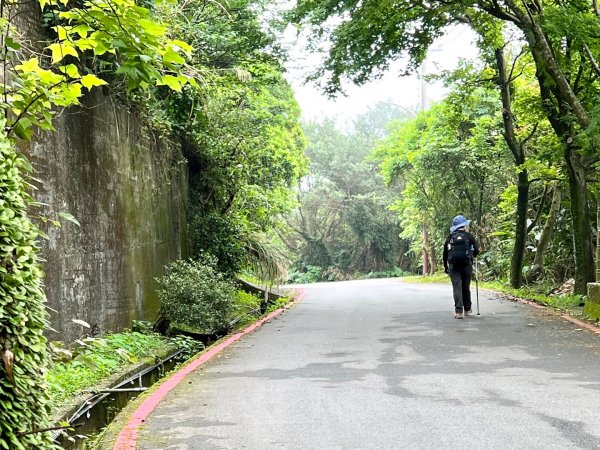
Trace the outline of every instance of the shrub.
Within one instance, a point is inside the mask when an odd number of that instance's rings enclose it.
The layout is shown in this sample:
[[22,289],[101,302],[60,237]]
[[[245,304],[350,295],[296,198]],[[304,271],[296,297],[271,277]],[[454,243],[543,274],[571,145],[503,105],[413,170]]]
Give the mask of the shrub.
[[294,271],[289,274],[288,282],[296,284],[305,284],[318,282],[323,280],[323,268],[316,266],[310,266],[310,265],[305,268],[305,271]]
[[235,297],[235,287],[231,282],[225,279],[224,275],[215,269],[216,261],[214,257],[204,255],[198,260],[179,260],[168,266],[166,275],[156,279],[162,288],[158,292],[161,303],[161,314],[162,318],[172,323],[192,329],[199,332],[210,333],[226,330]]
[[412,275],[411,273],[403,270],[395,266],[393,269],[382,271],[370,272],[363,277],[369,279],[380,278],[387,278],[400,277],[404,277]]
[[231,312],[231,322],[235,329],[240,328],[249,324],[256,320],[256,318],[260,316],[261,312],[261,307],[262,301],[260,297],[254,294],[239,290],[236,293],[234,305]]

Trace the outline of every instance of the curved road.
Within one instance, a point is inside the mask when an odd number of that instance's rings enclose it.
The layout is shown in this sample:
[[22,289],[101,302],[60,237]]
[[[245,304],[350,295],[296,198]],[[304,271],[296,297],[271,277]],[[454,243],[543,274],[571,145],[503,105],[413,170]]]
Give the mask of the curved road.
[[277,319],[239,341],[191,375],[168,395],[146,422],[137,442],[140,449],[565,449],[600,449],[600,337],[540,309],[495,298],[480,291],[481,315],[454,320],[450,286],[408,284],[395,279],[305,285],[305,299]]

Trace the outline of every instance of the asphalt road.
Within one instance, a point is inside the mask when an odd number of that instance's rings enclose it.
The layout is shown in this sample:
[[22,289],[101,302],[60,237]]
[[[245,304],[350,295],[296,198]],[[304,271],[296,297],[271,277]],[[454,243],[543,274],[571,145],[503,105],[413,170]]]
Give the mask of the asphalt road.
[[541,310],[479,292],[482,315],[454,320],[450,285],[411,285],[394,279],[305,285],[306,298],[286,313],[232,346],[190,376],[169,394],[148,419],[138,439],[139,449],[563,449],[600,449],[600,337]]

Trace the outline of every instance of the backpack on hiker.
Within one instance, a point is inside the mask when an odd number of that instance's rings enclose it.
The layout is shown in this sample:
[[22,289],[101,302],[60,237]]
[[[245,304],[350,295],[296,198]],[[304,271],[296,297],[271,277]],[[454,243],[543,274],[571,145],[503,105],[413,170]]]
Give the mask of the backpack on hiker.
[[471,263],[473,259],[473,246],[468,234],[462,231],[456,231],[449,236],[448,249],[448,263],[455,265],[466,265]]

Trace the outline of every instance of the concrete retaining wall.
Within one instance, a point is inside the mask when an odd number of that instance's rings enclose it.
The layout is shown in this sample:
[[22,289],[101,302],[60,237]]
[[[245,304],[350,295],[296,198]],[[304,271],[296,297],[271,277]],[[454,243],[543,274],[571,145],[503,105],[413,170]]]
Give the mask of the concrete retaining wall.
[[153,319],[158,309],[154,277],[161,275],[166,264],[187,254],[186,215],[187,191],[187,169],[177,148],[148,136],[142,129],[141,120],[124,106],[98,90],[85,98],[82,107],[69,109],[56,121],[57,132],[39,134],[30,145],[29,152],[39,182],[35,198],[46,205],[40,214],[53,218],[60,212],[69,212],[82,224],[63,223],[62,227],[45,227],[50,240],[42,242],[46,277],[45,281],[53,331],[49,333],[49,338],[69,341],[80,336],[83,330],[71,320],[82,319],[91,324],[95,331],[119,330],[131,325],[131,319]]

